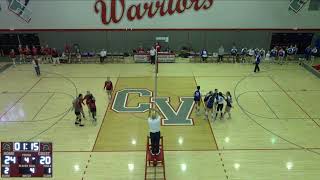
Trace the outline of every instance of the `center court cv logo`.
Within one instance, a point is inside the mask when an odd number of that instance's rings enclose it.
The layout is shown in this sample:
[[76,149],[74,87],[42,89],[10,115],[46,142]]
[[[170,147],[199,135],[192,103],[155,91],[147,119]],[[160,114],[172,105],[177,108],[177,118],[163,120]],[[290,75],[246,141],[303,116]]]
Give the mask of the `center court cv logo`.
[[193,97],[179,97],[180,101],[179,108],[176,110],[171,106],[169,97],[157,97],[155,101],[152,97],[152,92],[147,89],[123,89],[116,93],[114,101],[112,105],[112,110],[119,113],[135,113],[140,112],[142,113],[148,111],[149,108],[151,108],[151,103],[140,103],[135,107],[128,107],[127,104],[129,94],[137,94],[141,97],[151,97],[151,102],[155,102],[156,105],[161,112],[164,118],[162,120],[162,125],[180,125],[184,126],[193,125],[193,121],[190,117],[190,115],[194,105]]
[[[7,0],[7,4],[8,10],[12,12],[13,13],[21,19],[26,22],[29,23],[31,19],[31,16],[32,12],[30,8],[28,8],[28,5],[30,0]],[[0,2],[0,12],[3,9]]]

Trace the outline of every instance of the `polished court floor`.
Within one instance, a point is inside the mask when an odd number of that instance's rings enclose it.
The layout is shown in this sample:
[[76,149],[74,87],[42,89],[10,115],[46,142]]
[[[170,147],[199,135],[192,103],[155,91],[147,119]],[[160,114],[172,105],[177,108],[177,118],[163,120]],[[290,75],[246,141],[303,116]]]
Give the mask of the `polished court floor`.
[[[261,64],[261,73],[253,74],[253,65],[231,64],[200,64],[179,63],[175,64],[161,64],[159,68],[158,95],[169,97],[173,109],[179,109],[179,97],[192,96],[196,86],[200,85],[203,94],[216,88],[223,92],[230,91],[233,97],[234,105],[231,119],[217,120],[212,123],[204,120],[203,106],[200,115],[196,115],[193,109],[191,116],[194,125],[184,126],[162,126],[161,131],[164,141],[167,180],[269,180],[318,180],[320,176],[320,104],[320,80],[297,64],[280,65],[272,64]],[[154,89],[153,68],[148,64],[118,64],[94,65],[81,64],[59,66],[41,65],[42,74],[40,78],[36,77],[31,65],[22,65],[8,69],[0,74],[0,141],[52,141],[54,147],[53,164],[54,180],[142,180],[144,176],[145,146],[148,127],[146,123],[147,113],[117,113],[111,109],[113,98],[110,103],[102,86],[109,75],[115,86],[115,92],[127,88],[145,88],[150,90]],[[85,121],[85,127],[81,128],[74,126],[74,114],[71,110],[72,99],[78,94],[88,90],[92,91],[97,100],[98,125],[93,125],[89,119]],[[129,94],[127,106],[135,106],[140,102],[149,102],[150,99]]]

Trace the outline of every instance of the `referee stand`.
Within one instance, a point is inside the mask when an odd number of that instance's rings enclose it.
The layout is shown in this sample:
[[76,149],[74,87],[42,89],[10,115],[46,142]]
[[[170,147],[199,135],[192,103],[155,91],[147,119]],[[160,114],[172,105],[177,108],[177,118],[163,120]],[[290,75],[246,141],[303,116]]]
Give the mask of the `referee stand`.
[[160,154],[158,155],[152,155],[151,152],[151,140],[149,136],[147,138],[146,151],[145,170],[145,180],[166,180],[165,171],[165,164],[164,153],[163,142],[163,138],[161,135],[160,140],[159,148],[160,150]]

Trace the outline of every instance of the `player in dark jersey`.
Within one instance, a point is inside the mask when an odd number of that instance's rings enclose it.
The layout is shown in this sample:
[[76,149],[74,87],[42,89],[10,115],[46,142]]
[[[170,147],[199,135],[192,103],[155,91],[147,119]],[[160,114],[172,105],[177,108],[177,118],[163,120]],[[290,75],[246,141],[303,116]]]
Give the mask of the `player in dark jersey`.
[[211,94],[207,96],[206,107],[206,115],[205,113],[206,117],[206,120],[209,120],[209,114],[213,115],[214,100],[213,93],[211,93]]
[[211,91],[207,93],[204,98],[205,110],[205,114],[206,120],[210,119],[208,118],[208,114],[210,110],[211,109],[207,107],[209,106],[206,105],[208,105],[208,101],[211,97],[213,93],[212,91]]
[[197,86],[197,89],[194,93],[194,99],[196,112],[198,115],[200,111],[200,101],[201,99],[200,86]]
[[107,77],[107,81],[105,81],[104,88],[107,92],[108,97],[109,101],[109,103],[112,97],[113,85],[111,79],[110,81],[110,77]]
[[293,60],[294,53],[294,49],[292,45],[286,49],[288,57],[288,60]]
[[278,51],[276,47],[275,47],[270,51],[270,55],[271,61],[273,64],[275,62],[276,58],[278,55]]
[[89,97],[88,106],[90,110],[93,120],[93,121],[95,124],[97,120],[96,117],[96,106],[95,101],[96,101],[93,95],[91,94]]
[[230,113],[232,106],[233,101],[232,103],[232,97],[230,92],[228,91],[227,91],[225,99],[226,103],[226,107],[223,115],[224,117],[227,112],[229,116],[228,119],[231,119],[231,111]]

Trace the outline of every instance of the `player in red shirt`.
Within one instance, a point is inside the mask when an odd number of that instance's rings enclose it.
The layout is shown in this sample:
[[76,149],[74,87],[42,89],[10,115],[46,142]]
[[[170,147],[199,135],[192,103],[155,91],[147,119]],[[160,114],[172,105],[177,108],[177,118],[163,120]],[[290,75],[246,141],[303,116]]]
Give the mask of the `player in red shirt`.
[[52,56],[52,58],[54,66],[57,64],[60,64],[59,55],[56,49],[54,47],[51,52]]
[[51,55],[52,51],[51,53],[51,47],[50,49],[48,44],[47,44],[44,50],[45,54],[45,61],[51,62]]
[[64,50],[64,52],[67,57],[68,63],[71,63],[71,48],[69,44],[67,43],[65,43]]
[[16,59],[16,55],[14,49],[11,49],[9,56],[11,59],[13,63],[13,66],[16,67],[16,61],[15,63]]
[[107,77],[107,81],[105,81],[104,89],[108,92],[107,93],[109,101],[110,101],[112,96],[113,87],[112,80],[111,82],[110,77]]
[[88,111],[89,117],[91,113],[89,105],[90,98],[92,95],[93,94],[89,91],[88,90],[85,96],[84,95],[83,101],[85,101],[85,105],[86,104],[88,108]]
[[23,49],[22,45],[19,45],[18,49],[19,53],[20,64],[23,62],[21,61],[25,62],[24,47]]
[[32,54],[33,58],[36,58],[38,54],[38,51],[36,47],[34,45],[32,48]]
[[88,98],[89,98],[88,105],[90,111],[93,119],[94,123],[97,121],[96,116],[96,108],[95,99],[93,95],[91,93]]
[[162,51],[161,50],[161,45],[157,42],[155,46],[155,48],[157,51],[158,52]]
[[32,60],[31,51],[29,47],[28,46],[27,44],[24,51],[24,52],[26,59],[31,61]]

